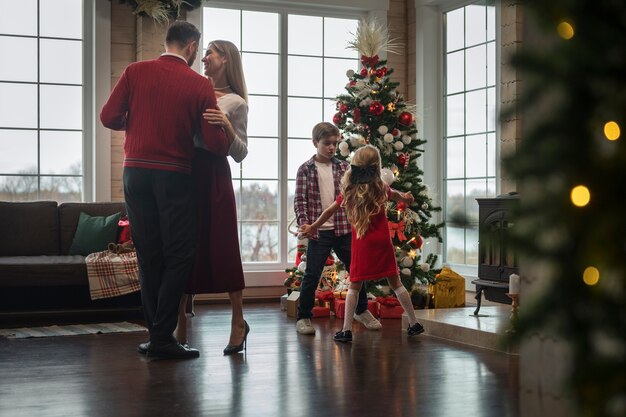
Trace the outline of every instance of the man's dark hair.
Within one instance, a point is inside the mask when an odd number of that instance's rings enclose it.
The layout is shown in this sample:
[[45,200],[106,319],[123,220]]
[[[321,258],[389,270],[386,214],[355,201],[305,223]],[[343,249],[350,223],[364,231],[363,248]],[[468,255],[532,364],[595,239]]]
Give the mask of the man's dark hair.
[[180,20],[177,20],[170,25],[167,31],[165,42],[168,45],[176,44],[180,47],[186,46],[189,42],[194,41],[199,42],[201,35],[198,29],[192,24],[188,22]]

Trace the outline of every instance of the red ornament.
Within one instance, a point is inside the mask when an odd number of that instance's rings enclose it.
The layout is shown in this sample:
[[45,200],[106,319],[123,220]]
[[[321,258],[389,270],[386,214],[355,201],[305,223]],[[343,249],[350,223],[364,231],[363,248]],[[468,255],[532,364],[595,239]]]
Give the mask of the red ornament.
[[417,235],[417,236],[409,240],[408,243],[412,248],[416,249],[420,249],[423,245],[423,238],[420,236],[422,235]]
[[364,69],[361,69],[360,74],[362,77],[366,77],[368,73],[368,70],[366,68],[362,68]]
[[397,207],[398,211],[402,211],[406,209],[407,205],[405,202],[400,201],[400,202],[397,203]]
[[347,113],[349,109],[349,107],[346,103],[340,105],[339,110],[342,113]]
[[381,103],[377,101],[372,101],[369,107],[369,110],[371,114],[377,116],[381,115],[384,111],[384,107]]
[[351,80],[349,83],[349,84],[350,87],[354,87],[356,85],[356,81],[355,80]]
[[353,111],[353,121],[354,123],[358,123],[360,119],[360,115],[361,113],[360,108],[356,107]]
[[401,125],[406,126],[410,126],[413,122],[414,119],[412,114],[408,112],[401,112],[398,118],[398,121]]
[[381,78],[385,76],[386,72],[386,68],[384,66],[383,68],[377,69],[376,72],[376,76],[379,78]]
[[402,153],[398,155],[398,163],[403,166],[408,162],[407,159],[407,155],[403,153]]
[[398,129],[394,128],[391,133],[394,137],[398,137],[400,135],[400,131]]
[[343,124],[344,120],[344,114],[343,114],[339,112],[333,116],[333,123],[338,126],[342,124]]

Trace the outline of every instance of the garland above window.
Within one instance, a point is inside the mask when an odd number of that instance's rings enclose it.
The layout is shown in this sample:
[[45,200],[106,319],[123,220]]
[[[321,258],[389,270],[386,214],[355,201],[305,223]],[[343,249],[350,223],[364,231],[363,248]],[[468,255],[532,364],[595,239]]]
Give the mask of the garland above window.
[[182,10],[192,10],[200,7],[202,0],[120,0],[120,3],[126,3],[130,5],[135,15],[146,16],[151,18],[157,22],[163,24],[167,23],[170,19],[179,17]]

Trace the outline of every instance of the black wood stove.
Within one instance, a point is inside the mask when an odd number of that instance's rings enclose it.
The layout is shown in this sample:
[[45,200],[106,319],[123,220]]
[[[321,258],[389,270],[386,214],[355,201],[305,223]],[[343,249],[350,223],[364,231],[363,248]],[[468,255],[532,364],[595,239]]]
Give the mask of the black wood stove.
[[509,275],[518,273],[518,258],[508,244],[508,237],[511,229],[514,225],[511,216],[511,209],[519,203],[519,195],[514,192],[494,198],[478,198],[479,212],[479,243],[478,278],[472,282],[476,287],[476,293],[477,307],[473,314],[478,315],[481,305],[481,296],[484,294],[486,300],[506,304],[511,304],[511,299],[505,295],[509,289]]

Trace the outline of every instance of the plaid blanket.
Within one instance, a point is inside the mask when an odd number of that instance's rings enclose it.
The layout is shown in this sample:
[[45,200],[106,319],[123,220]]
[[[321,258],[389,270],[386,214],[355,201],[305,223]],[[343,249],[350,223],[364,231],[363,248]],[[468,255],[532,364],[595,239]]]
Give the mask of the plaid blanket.
[[90,291],[91,300],[113,297],[131,293],[140,290],[137,256],[135,251],[119,254],[107,250],[90,254],[85,259],[87,268]]

